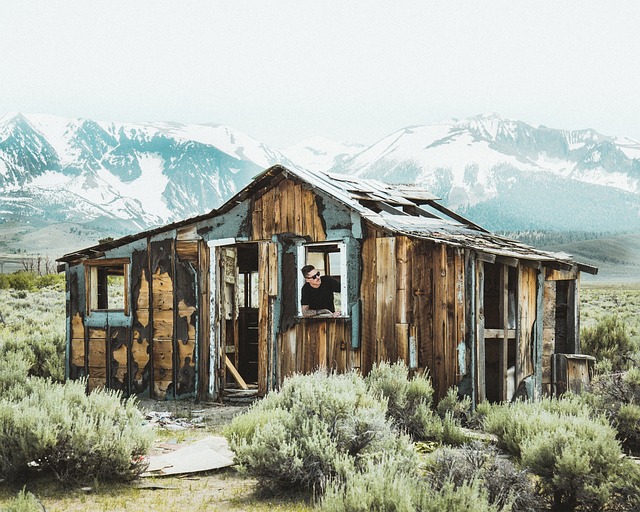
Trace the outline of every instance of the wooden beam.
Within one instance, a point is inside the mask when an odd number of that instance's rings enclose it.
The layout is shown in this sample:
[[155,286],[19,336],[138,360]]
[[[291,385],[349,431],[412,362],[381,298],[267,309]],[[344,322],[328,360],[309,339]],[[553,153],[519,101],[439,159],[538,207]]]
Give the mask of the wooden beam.
[[413,216],[417,216],[431,218],[438,218],[437,216],[423,209],[416,205],[403,205],[403,211],[408,214]]
[[476,229],[483,232],[488,233],[488,231],[480,226],[452,211],[440,204],[432,200],[428,200],[427,204],[436,210],[461,223]]
[[523,266],[524,266],[536,269],[536,270],[540,270],[542,267],[541,262],[539,261],[524,259],[520,261]]
[[477,256],[478,261],[480,261],[490,263],[495,263],[496,259],[496,255],[488,253],[483,252],[479,252],[478,251]]
[[496,259],[496,263],[500,263],[506,265],[510,267],[518,267],[520,261],[516,258],[503,256],[497,256]]
[[238,384],[243,390],[249,389],[246,383],[235,367],[230,360],[229,358],[225,353],[225,364],[227,368],[231,373],[234,378]]
[[[504,339],[505,330],[501,329],[494,329],[484,328],[484,339]],[[516,329],[507,329],[506,331],[508,339],[515,339],[516,333]]]

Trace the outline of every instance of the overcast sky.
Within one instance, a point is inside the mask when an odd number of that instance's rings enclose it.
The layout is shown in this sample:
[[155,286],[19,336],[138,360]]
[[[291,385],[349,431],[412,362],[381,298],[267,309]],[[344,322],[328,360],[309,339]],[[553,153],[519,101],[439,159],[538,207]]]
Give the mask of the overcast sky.
[[0,115],[15,111],[117,121],[168,121],[227,124],[279,148],[316,134],[342,141],[372,143],[399,128],[492,112],[533,124],[565,129],[593,128],[608,135],[626,135],[640,140],[640,1],[528,1],[506,0],[389,1],[149,0],[102,1],[98,0],[0,0]]

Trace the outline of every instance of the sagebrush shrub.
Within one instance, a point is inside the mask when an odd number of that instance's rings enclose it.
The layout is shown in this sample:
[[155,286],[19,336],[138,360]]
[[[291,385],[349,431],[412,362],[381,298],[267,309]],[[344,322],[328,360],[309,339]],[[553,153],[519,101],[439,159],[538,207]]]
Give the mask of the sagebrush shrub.
[[35,466],[40,471],[53,473],[62,481],[120,480],[125,481],[137,477],[146,466],[145,457],[152,440],[153,433],[142,425],[142,416],[133,398],[122,402],[120,393],[108,390],[96,390],[87,396],[84,381],[76,381],[59,384],[40,378],[28,378],[23,385],[10,388],[0,400],[0,476],[15,479],[22,476]]
[[285,380],[280,390],[271,393],[251,407],[246,413],[235,418],[224,432],[242,469],[257,478],[262,487],[272,490],[312,489],[321,494],[328,480],[361,471],[371,461],[381,460],[385,453],[391,453],[407,467],[415,467],[416,456],[407,437],[398,436],[386,415],[386,401],[378,399],[369,393],[363,380],[354,372],[338,375],[319,371],[307,376],[296,375]]
[[441,418],[445,418],[449,414],[458,422],[463,425],[465,425],[471,415],[472,407],[472,402],[469,396],[460,397],[455,387],[452,387],[447,390],[447,394],[439,402],[436,409]]
[[486,491],[489,503],[496,505],[501,509],[510,507],[513,512],[537,511],[538,502],[533,484],[527,471],[518,469],[511,461],[501,456],[495,448],[476,442],[458,448],[442,447],[428,456],[428,477],[431,484],[435,489],[440,489],[450,483],[457,487],[477,481],[480,486]]
[[335,478],[330,482],[322,499],[321,506],[322,510],[338,512],[342,511],[357,512],[382,511],[390,510],[411,512],[415,511],[420,492],[420,485],[416,473],[407,472],[405,467],[399,463],[391,454],[386,454],[378,461],[374,462],[370,461],[363,467],[361,472],[349,474],[347,478]]
[[624,373],[597,375],[592,382],[591,391],[587,398],[594,408],[605,413],[611,424],[617,431],[618,438],[626,451],[635,455],[640,455],[640,369],[634,366]]
[[[4,360],[9,352],[14,352],[30,362],[27,375],[50,378],[58,382],[63,382],[65,365],[64,360],[66,342],[65,325],[64,291],[46,288],[36,292],[28,291],[10,291],[0,290],[0,313],[4,322],[0,322],[0,360]],[[17,296],[25,294],[22,299]]]
[[2,364],[0,364],[0,397],[2,397],[12,389],[17,386],[22,386],[26,383],[28,372],[32,364],[32,360],[20,353],[13,351],[4,351],[0,350],[0,354],[2,359]]
[[542,489],[558,510],[574,510],[579,503],[582,510],[601,510],[608,503],[617,500],[616,491],[623,466],[622,451],[615,432],[603,416],[598,416],[578,397],[569,397],[560,400],[544,399],[539,402],[520,402],[492,407],[484,420],[485,429],[498,437],[500,445],[519,458],[522,464],[541,478]]
[[375,364],[365,379],[370,392],[387,400],[387,417],[391,418],[398,429],[408,434],[416,441],[427,440],[444,441],[456,444],[466,439],[460,430],[457,422],[451,415],[443,421],[433,410],[433,399],[434,391],[428,373],[415,375],[409,379],[409,370],[402,360],[392,364],[385,362]]
[[52,334],[48,335],[35,333],[27,337],[18,336],[6,339],[0,346],[0,358],[7,357],[7,354],[14,353],[30,364],[25,375],[37,377],[50,378],[57,382],[63,382],[64,376],[65,338],[63,334]]
[[2,510],[4,512],[43,512],[45,509],[33,493],[27,491],[24,487],[15,498],[11,499],[8,503]]
[[321,509],[333,512],[384,512],[388,511],[401,512],[489,512],[500,511],[499,507],[489,502],[488,494],[476,480],[466,481],[456,485],[448,480],[438,487],[433,487],[428,480],[421,478],[414,472],[408,472],[392,458],[386,458],[378,463],[369,463],[362,472],[351,475],[347,480],[337,479],[331,481],[321,502]]
[[582,352],[591,355],[595,356],[597,360],[601,362],[604,360],[610,361],[610,367],[612,371],[623,371],[628,369],[634,353],[638,351],[637,343],[632,340],[627,331],[625,324],[618,315],[614,314],[601,318],[594,327],[587,327],[582,329],[580,335]]

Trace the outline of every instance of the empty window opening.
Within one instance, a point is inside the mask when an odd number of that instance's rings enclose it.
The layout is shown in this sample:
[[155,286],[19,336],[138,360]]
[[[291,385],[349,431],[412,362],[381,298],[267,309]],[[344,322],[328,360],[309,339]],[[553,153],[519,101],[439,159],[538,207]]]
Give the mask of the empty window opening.
[[121,311],[128,315],[128,290],[129,286],[128,265],[128,261],[114,260],[101,260],[94,262],[86,263],[87,285],[87,313],[89,314],[93,311]]

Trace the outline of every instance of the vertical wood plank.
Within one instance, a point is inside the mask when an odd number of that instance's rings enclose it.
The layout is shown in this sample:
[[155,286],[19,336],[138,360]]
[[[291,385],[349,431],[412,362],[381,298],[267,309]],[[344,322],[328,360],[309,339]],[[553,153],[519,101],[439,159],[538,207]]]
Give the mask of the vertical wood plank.
[[376,340],[378,340],[378,353],[375,361],[380,362],[388,360],[394,363],[397,359],[397,351],[394,328],[396,285],[396,259],[395,255],[396,245],[396,237],[382,237],[376,239],[376,273],[377,277],[376,286]]
[[466,352],[465,348],[467,319],[466,318],[466,274],[465,255],[463,249],[455,249],[455,324],[456,332],[454,336],[454,344],[455,359],[454,364],[456,379],[454,384],[459,384],[466,373],[466,365],[460,368],[460,356],[458,353],[458,347],[460,347]]
[[301,191],[301,217],[302,227],[301,234],[304,236],[309,236],[312,240],[316,240],[313,229],[314,223],[312,216],[312,205],[313,197],[310,191],[303,188]]
[[405,323],[397,323],[395,326],[395,334],[397,342],[398,351],[397,355],[397,359],[403,361],[409,367],[409,324]]
[[204,241],[201,240],[199,254],[199,275],[200,303],[201,307],[200,316],[201,325],[200,334],[198,342],[198,373],[197,377],[198,397],[202,399],[207,396],[211,380],[214,376],[209,373],[215,374],[216,368],[209,368],[210,354],[211,347],[210,346],[211,338],[209,297],[211,297],[210,282],[210,250]]
[[316,321],[314,327],[316,334],[315,336],[316,340],[316,359],[313,371],[320,368],[327,369],[329,366],[327,356],[328,352],[327,348],[328,342],[328,321]]
[[411,268],[408,262],[408,254],[410,242],[409,237],[401,236],[396,238],[396,268],[397,274],[396,278],[397,288],[396,311],[395,316],[397,323],[404,324],[410,323],[411,273]]
[[252,236],[253,240],[260,240],[264,239],[262,217],[263,204],[262,197],[251,199],[252,225]]
[[477,381],[476,385],[478,402],[483,402],[486,398],[486,372],[485,343],[484,330],[485,326],[484,311],[484,261],[476,260],[476,302],[477,306],[476,313],[476,331],[477,335],[476,360],[476,376]]
[[362,244],[362,259],[361,292],[362,304],[361,311],[362,319],[361,342],[361,367],[364,374],[366,374],[371,370],[374,360],[376,360],[376,332],[375,328],[376,316],[376,311],[375,306],[377,302],[376,289],[376,232],[368,228],[365,239]]
[[432,270],[432,252],[433,244],[421,241],[414,248],[412,255],[412,280],[414,301],[413,306],[413,317],[417,328],[416,335],[416,341],[418,352],[418,359],[417,363],[419,368],[428,368],[431,373],[433,366],[433,312],[434,308],[433,297]]
[[293,207],[294,223],[293,230],[295,233],[305,235],[304,231],[303,220],[303,193],[302,188],[300,184],[296,184],[294,188],[294,203]]
[[500,277],[501,297],[500,304],[501,322],[503,330],[503,336],[500,341],[499,358],[499,364],[498,371],[500,380],[499,385],[499,390],[501,401],[507,401],[507,382],[508,360],[508,329],[509,325],[508,316],[508,303],[509,273],[508,268],[505,264],[501,265]]
[[523,379],[533,373],[532,347],[533,339],[533,323],[535,319],[536,303],[536,287],[535,270],[527,267],[519,267],[519,283],[518,287],[519,301],[518,308],[519,312],[518,347],[518,359],[516,367],[516,388]]
[[283,232],[282,226],[286,212],[283,211],[281,201],[280,186],[271,188],[270,194],[273,198],[269,200],[272,202],[273,222],[272,227],[268,234],[279,233]]
[[269,290],[270,268],[271,264],[269,256],[270,253],[269,242],[262,242],[258,244],[258,251],[259,255],[258,260],[259,265],[258,294],[259,300],[258,323],[258,396],[264,396],[267,391],[267,375],[269,371],[268,357],[269,353]]
[[290,222],[293,216],[293,211],[290,207],[289,202],[289,192],[293,183],[289,180],[282,180],[278,187],[280,194],[280,233],[288,233],[291,231]]

